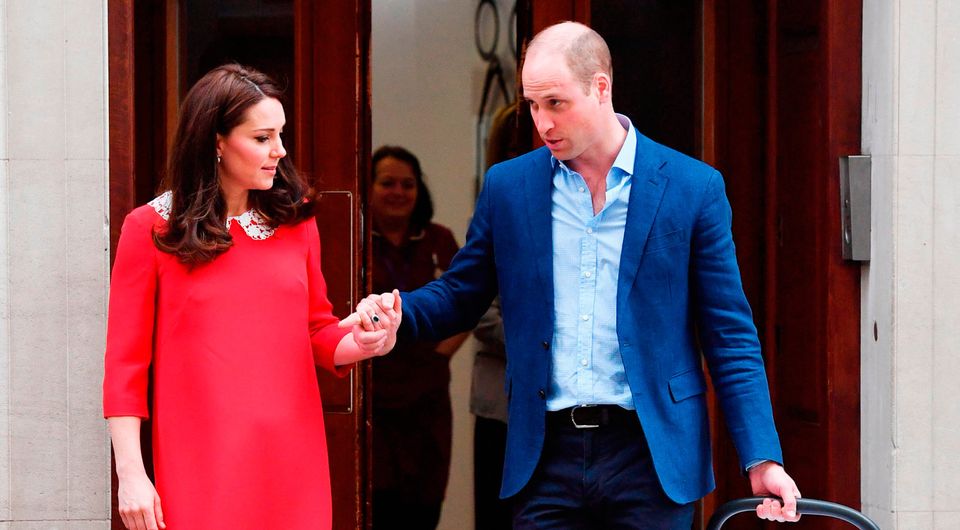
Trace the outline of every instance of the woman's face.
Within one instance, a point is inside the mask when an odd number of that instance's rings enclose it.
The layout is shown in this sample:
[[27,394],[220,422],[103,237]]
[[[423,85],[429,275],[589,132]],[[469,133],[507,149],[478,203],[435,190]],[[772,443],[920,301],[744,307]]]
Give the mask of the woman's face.
[[241,123],[233,128],[226,136],[217,135],[217,153],[221,158],[219,165],[220,184],[225,193],[229,195],[250,190],[266,190],[272,187],[279,160],[286,155],[280,135],[285,124],[285,115],[281,103],[273,98],[266,98],[248,108]]
[[373,215],[381,219],[409,222],[415,206],[418,194],[416,178],[412,167],[407,163],[392,157],[387,157],[380,160],[374,169],[374,179],[371,197],[371,207]]

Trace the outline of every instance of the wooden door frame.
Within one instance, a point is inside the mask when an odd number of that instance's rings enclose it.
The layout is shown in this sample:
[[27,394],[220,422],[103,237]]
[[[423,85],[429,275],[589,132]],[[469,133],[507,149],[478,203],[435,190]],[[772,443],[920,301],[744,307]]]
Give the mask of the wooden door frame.
[[[135,177],[136,173],[135,158],[136,132],[134,106],[134,57],[133,53],[134,17],[134,0],[109,0],[108,5],[108,60],[109,78],[108,82],[109,100],[109,173],[110,261],[112,266],[123,220],[135,206]],[[115,462],[111,445],[111,529],[123,530],[125,526],[119,516],[117,499],[118,485]]]
[[[767,243],[781,250],[790,247],[788,222],[779,223],[789,215],[803,219],[800,224],[813,224],[815,231],[808,242],[797,243],[810,258],[809,296],[814,299],[809,315],[799,314],[797,301],[785,294],[778,299],[776,334],[766,340],[775,341],[776,355],[773,359],[774,381],[779,392],[774,401],[788,467],[793,463],[795,476],[806,484],[807,493],[860,508],[860,264],[842,260],[840,214],[839,157],[860,153],[861,113],[862,2],[811,2],[806,13],[798,13],[801,4],[768,0],[768,11],[775,34],[775,46],[769,50],[776,63],[775,75],[769,76],[776,85],[776,158],[777,192],[781,195],[777,219]],[[788,185],[808,178],[814,201],[790,213],[784,197],[792,196]],[[811,364],[797,362],[798,346],[790,337],[813,336],[804,346],[821,354]],[[815,397],[804,399],[786,389],[805,371],[811,372],[805,388],[813,388]],[[776,292],[785,293],[788,257],[784,253],[777,266]],[[801,91],[796,85],[806,76],[806,68],[815,71],[817,82],[811,91]],[[800,129],[814,131],[815,140],[800,145],[791,135]],[[812,466],[795,466],[799,462],[822,458],[823,467],[816,476],[809,475]],[[791,117],[797,108],[810,109],[797,117]],[[797,330],[798,320],[810,327]],[[810,439],[816,440],[816,449],[811,448]]]

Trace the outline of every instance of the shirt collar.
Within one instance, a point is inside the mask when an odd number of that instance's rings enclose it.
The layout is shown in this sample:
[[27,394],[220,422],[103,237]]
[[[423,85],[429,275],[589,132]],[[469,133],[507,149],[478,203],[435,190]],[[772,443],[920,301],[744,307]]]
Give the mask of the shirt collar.
[[[627,135],[613,164],[612,168],[620,169],[625,175],[633,176],[636,155],[637,139],[637,133],[630,119],[626,116],[622,114],[616,113],[616,117],[623,128],[627,131]],[[551,159],[552,167],[556,170],[558,166],[566,172],[572,172],[572,170],[564,163],[551,155]],[[615,176],[611,174],[610,177]]]
[[621,114],[616,114],[618,120],[623,127],[627,132],[625,140],[614,162],[613,167],[620,169],[628,175],[633,175],[635,163],[637,140],[637,133],[629,118]]

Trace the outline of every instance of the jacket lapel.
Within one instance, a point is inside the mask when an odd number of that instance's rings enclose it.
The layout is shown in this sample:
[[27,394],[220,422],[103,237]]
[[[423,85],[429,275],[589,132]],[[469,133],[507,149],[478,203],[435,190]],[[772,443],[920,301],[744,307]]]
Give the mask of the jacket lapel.
[[618,285],[618,298],[626,296],[636,277],[645,244],[658,211],[667,183],[667,177],[660,172],[663,162],[655,157],[650,140],[638,133],[637,150],[625,231],[622,245]]
[[544,293],[552,308],[553,294],[553,281],[552,208],[552,171],[549,152],[546,148],[542,148],[542,154],[533,159],[530,171],[526,172],[523,178],[524,197],[529,227],[525,234],[519,234],[534,251],[533,255],[541,284],[536,292]]

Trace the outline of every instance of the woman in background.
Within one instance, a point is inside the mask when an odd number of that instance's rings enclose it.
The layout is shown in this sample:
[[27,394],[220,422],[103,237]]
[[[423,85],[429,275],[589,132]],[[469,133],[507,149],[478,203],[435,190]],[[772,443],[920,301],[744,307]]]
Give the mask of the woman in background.
[[[125,217],[111,281],[104,387],[104,415],[108,418],[119,480],[119,511],[129,529],[225,529],[248,528],[329,529],[332,525],[330,487],[322,409],[314,365],[345,375],[353,362],[387,353],[393,345],[399,320],[399,298],[389,294],[393,310],[383,311],[364,302],[341,329],[333,315],[320,268],[320,241],[307,188],[288,160],[280,136],[286,122],[278,88],[266,75],[238,65],[224,65],[209,72],[186,94],[170,155],[164,193]],[[141,421],[151,416],[156,485],[146,477],[139,440]],[[152,408],[148,406],[148,380],[152,387]]]
[[[412,530],[437,528],[449,474],[452,437],[452,418],[449,389],[450,377],[449,360],[468,335],[464,333],[439,342],[420,342],[399,345],[390,356],[373,361],[373,439],[374,469],[373,524],[376,529],[400,528]],[[417,157],[403,147],[385,146],[376,150],[372,157],[373,177],[370,206],[373,223],[373,292],[385,292],[395,288],[404,291],[416,289],[437,278],[448,265],[459,248],[450,230],[432,222],[433,206]]]

